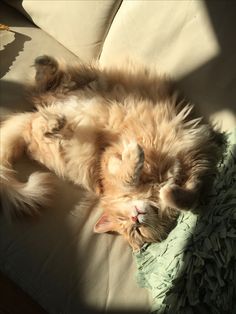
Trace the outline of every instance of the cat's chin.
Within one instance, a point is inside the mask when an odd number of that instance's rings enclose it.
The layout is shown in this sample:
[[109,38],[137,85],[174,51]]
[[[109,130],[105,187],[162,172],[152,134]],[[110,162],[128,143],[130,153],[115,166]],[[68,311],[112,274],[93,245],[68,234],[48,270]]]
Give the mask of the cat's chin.
[[128,241],[130,246],[131,246],[133,253],[136,253],[140,251],[141,249],[145,244],[145,242],[139,243],[131,241]]

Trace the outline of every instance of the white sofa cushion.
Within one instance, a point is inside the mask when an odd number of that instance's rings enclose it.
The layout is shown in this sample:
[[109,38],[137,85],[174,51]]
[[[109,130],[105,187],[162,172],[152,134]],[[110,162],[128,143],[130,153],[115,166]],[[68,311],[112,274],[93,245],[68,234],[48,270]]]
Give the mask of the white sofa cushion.
[[199,108],[200,114],[219,122],[224,130],[231,130],[236,124],[236,108],[235,104],[236,94],[235,84],[236,70],[236,43],[235,38],[236,21],[235,17],[236,3],[229,1],[183,1],[170,0],[166,1],[123,1],[107,35],[99,61],[104,65],[121,62],[128,56],[132,59],[137,59],[158,69],[161,73],[165,72],[175,78],[183,91]]
[[109,29],[111,23],[122,0],[115,0],[103,1],[97,0],[89,1],[81,0],[83,1],[63,0],[58,1],[52,0],[25,0],[21,1],[17,0],[7,0],[7,3],[12,5],[23,13],[30,17],[33,22],[72,52],[83,60],[88,61],[99,56],[103,42]]

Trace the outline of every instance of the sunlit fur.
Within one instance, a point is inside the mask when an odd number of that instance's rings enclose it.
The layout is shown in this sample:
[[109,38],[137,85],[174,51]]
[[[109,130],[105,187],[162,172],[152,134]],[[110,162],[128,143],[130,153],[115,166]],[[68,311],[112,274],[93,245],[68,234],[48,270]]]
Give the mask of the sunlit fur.
[[31,98],[37,108],[35,112],[16,114],[5,121],[1,128],[1,189],[20,210],[35,209],[38,204],[44,204],[50,194],[50,174],[33,173],[27,183],[18,182],[12,171],[12,163],[25,149],[30,157],[41,163],[61,177],[67,179],[98,195],[104,213],[94,227],[95,232],[117,231],[127,239],[134,250],[138,250],[144,243],[159,241],[165,238],[174,225],[180,209],[187,209],[194,206],[205,189],[209,189],[221,154],[221,137],[210,125],[202,124],[200,120],[190,118],[192,106],[179,101],[169,81],[144,67],[126,64],[123,69],[102,69],[95,65],[79,65],[70,66],[60,65],[54,58],[43,56],[35,59],[36,81],[31,90]]

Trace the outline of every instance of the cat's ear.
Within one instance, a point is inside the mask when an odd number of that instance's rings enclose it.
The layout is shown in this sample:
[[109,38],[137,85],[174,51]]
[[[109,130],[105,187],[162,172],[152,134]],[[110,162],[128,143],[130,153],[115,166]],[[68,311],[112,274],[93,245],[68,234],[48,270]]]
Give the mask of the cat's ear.
[[103,213],[101,217],[99,218],[94,227],[94,232],[99,233],[105,233],[111,231],[116,231],[114,230],[115,225],[113,220],[111,216],[112,215],[106,214],[108,213]]

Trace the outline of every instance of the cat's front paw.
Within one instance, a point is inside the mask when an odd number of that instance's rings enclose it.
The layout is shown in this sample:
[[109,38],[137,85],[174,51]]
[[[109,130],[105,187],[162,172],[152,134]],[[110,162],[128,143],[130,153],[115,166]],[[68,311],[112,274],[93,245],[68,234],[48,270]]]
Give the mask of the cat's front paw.
[[41,55],[43,56],[38,56],[34,61],[34,66],[35,66],[37,70],[42,70],[46,72],[47,70],[50,73],[54,73],[58,68],[58,63],[55,58],[52,57],[47,55]]
[[125,161],[132,161],[136,166],[137,170],[142,167],[143,167],[144,159],[144,152],[142,148],[137,142],[133,141],[134,142],[131,142],[124,144],[124,149],[122,153],[122,160]]
[[45,132],[45,136],[52,136],[58,134],[64,127],[66,123],[66,118],[63,116],[58,116],[54,118],[48,120],[48,123],[47,127],[48,129],[46,133]]
[[175,205],[176,205],[174,201],[175,197],[174,196],[176,189],[176,185],[171,183],[169,183],[165,185],[160,189],[159,196],[160,200],[162,205],[166,206],[175,207]]
[[128,164],[130,164],[130,168],[134,171],[132,171],[132,175],[130,179],[130,183],[137,184],[138,179],[139,181],[140,174],[142,170],[144,165],[144,161],[145,157],[144,152],[142,148],[137,142],[133,141],[126,144],[122,153],[122,162],[124,162]]
[[43,136],[51,138],[56,137],[62,137],[63,133],[64,132],[62,132],[66,124],[66,119],[64,115],[54,114],[56,115],[51,114],[51,113],[47,115],[48,114],[43,111],[41,111],[41,128],[43,135]]
[[167,183],[167,184],[163,186],[160,190],[159,195],[160,201],[163,207],[169,207],[177,209],[189,209],[194,205],[196,201],[197,195],[193,190],[189,190],[181,187],[173,183]]
[[37,85],[40,90],[40,91],[44,91],[50,89],[53,84],[53,81],[58,71],[59,66],[57,60],[52,57],[45,55],[41,56],[40,56],[35,59],[34,64],[36,70],[35,79]]

